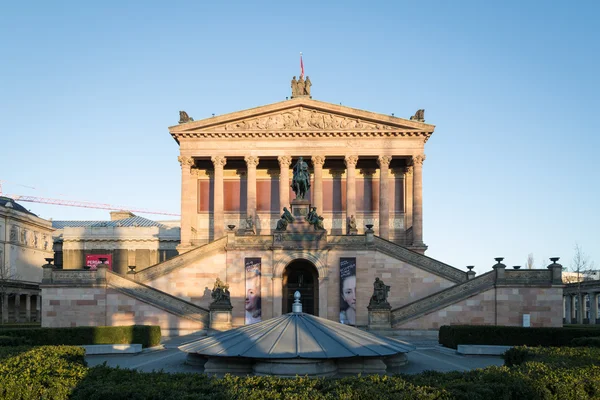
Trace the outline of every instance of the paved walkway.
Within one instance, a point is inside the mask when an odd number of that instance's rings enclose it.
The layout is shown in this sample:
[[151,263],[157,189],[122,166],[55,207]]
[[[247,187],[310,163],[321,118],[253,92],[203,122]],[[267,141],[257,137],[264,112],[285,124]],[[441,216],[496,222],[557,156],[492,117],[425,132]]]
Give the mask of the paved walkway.
[[[183,372],[198,372],[196,368],[185,364],[186,354],[176,348],[185,343],[199,339],[204,336],[192,335],[183,336],[163,339],[161,348],[148,349],[141,353],[134,355],[94,355],[85,357],[89,366],[96,366],[106,362],[108,366],[125,368],[148,372],[161,370],[172,373]],[[409,361],[403,372],[409,374],[414,374],[429,370],[444,372],[455,371],[466,371],[478,368],[482,368],[493,365],[499,366],[503,365],[503,358],[495,356],[465,356],[457,354],[454,350],[444,348],[438,345],[437,340],[415,337],[395,337],[417,346],[417,350],[408,354]]]

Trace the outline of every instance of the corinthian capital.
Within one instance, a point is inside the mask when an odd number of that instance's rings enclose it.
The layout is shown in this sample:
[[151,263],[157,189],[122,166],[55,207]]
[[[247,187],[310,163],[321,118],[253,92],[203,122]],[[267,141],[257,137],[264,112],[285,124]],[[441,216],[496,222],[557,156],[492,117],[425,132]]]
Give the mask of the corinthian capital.
[[423,162],[425,161],[426,157],[423,153],[422,155],[419,155],[413,156],[412,163],[413,161],[413,165],[418,165],[422,166]]
[[220,167],[224,167],[227,161],[227,160],[225,157],[221,156],[212,156],[211,159],[215,168]]
[[411,175],[413,172],[413,166],[411,165],[409,165],[404,167],[404,171],[405,175]]
[[392,156],[386,155],[380,155],[377,161],[379,166],[382,167],[389,167],[389,165],[392,159]]
[[182,167],[186,166],[190,167],[194,165],[194,161],[193,158],[184,156],[178,156],[178,160],[180,164]]
[[283,156],[278,156],[278,160],[280,167],[289,167],[291,163],[293,157],[285,155]]
[[259,161],[259,157],[255,156],[245,156],[244,159],[245,160],[248,167],[252,166],[256,167],[258,165]]
[[318,165],[321,166],[324,164],[325,160],[325,156],[321,155],[315,155],[311,157],[311,159],[314,167]]
[[345,163],[346,167],[355,167],[357,163],[359,157],[356,155],[346,155],[345,158]]

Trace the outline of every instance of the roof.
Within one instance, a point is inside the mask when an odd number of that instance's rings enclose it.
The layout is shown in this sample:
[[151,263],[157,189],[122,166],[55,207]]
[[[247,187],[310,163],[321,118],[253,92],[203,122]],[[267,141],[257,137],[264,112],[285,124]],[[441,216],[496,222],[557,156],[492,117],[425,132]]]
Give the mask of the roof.
[[[2,196],[0,196],[0,206],[7,208],[11,208],[11,209],[31,215],[38,217],[37,216],[37,215],[31,212],[24,207],[19,204],[12,199],[8,197]],[[7,206],[8,202],[9,203],[11,204]]]
[[227,331],[180,346],[180,350],[201,355],[223,357],[240,357],[258,359],[286,359],[293,358],[316,359],[326,359],[356,357],[376,357],[389,356],[416,350],[414,346],[396,339],[380,336],[326,319],[303,313],[290,313],[279,317]]
[[62,229],[68,227],[151,227],[168,228],[167,226],[158,222],[139,216],[113,221],[52,221],[52,226],[57,229]]

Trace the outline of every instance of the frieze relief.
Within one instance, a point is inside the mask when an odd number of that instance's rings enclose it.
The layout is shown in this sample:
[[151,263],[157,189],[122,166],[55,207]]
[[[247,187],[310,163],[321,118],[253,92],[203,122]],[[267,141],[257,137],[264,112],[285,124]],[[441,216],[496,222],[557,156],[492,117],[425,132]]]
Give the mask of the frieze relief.
[[245,119],[224,125],[215,127],[214,130],[219,131],[258,130],[296,130],[300,129],[337,130],[404,130],[404,128],[370,122],[361,119],[335,115],[314,110],[299,108],[293,110],[278,114],[270,115],[262,117]]

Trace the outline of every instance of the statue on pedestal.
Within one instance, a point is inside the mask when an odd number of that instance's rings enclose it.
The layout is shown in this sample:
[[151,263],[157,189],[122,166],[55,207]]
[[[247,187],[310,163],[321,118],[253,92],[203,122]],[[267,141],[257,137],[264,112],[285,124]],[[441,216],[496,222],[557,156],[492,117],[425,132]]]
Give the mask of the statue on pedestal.
[[377,277],[373,285],[374,287],[374,291],[369,303],[368,308],[371,309],[387,309],[391,308],[391,307],[387,300],[388,295],[391,287],[387,285],[381,280]]
[[298,162],[294,165],[293,170],[292,189],[296,195],[296,199],[304,199],[307,191],[310,189],[310,175],[307,163],[303,159],[303,157],[299,157]]
[[232,307],[230,299],[229,285],[223,282],[218,278],[217,278],[214,285],[213,289],[211,293],[211,296],[213,300],[209,307],[213,308],[215,306],[228,307]]
[[246,221],[246,230],[245,228],[246,233],[255,233],[254,228],[254,221],[252,215],[248,215],[246,218],[245,223]]

